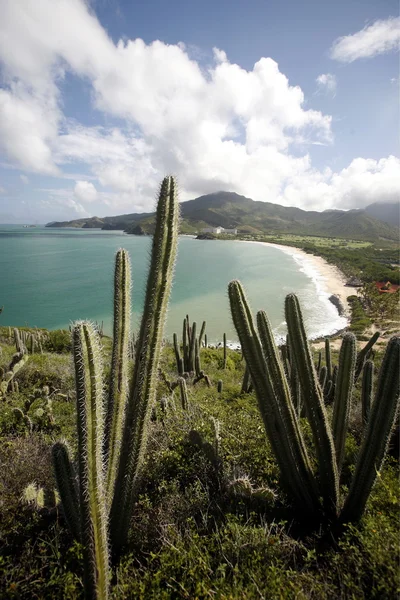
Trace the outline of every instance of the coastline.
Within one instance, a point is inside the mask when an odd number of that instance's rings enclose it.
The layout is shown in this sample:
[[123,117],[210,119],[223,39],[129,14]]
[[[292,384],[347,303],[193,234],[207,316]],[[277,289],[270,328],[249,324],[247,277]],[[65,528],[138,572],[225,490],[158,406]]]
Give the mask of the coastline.
[[300,248],[267,242],[251,240],[237,240],[235,241],[243,243],[260,244],[269,247],[274,247],[293,257],[295,261],[304,266],[308,267],[318,275],[318,285],[321,291],[328,296],[334,296],[338,297],[344,309],[343,315],[348,321],[350,316],[350,308],[346,297],[357,293],[357,288],[350,286],[345,286],[346,278],[339,268],[329,263],[323,258],[306,252]]

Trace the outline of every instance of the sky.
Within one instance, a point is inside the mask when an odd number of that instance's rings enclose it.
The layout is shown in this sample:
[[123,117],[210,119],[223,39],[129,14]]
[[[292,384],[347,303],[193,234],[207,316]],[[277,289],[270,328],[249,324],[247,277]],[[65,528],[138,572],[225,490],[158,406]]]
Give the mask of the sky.
[[399,123],[399,62],[400,20],[397,0],[280,0],[184,0],[0,0],[0,223],[33,223],[152,211],[161,178],[172,173],[178,178],[181,201],[220,190],[233,191],[254,199],[313,210],[362,208],[375,201],[397,201],[400,196]]

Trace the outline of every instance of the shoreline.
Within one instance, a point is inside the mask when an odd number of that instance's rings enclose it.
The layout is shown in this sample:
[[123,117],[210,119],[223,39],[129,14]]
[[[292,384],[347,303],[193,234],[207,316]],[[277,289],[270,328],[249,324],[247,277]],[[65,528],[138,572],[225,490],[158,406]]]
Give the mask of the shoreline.
[[292,256],[294,260],[300,264],[310,267],[318,274],[318,284],[321,291],[329,297],[336,296],[340,301],[343,307],[343,313],[340,315],[338,307],[333,303],[338,311],[339,315],[344,317],[349,321],[350,315],[350,307],[347,301],[347,297],[357,293],[357,288],[345,285],[346,280],[345,276],[338,267],[329,263],[322,257],[310,254],[299,248],[270,242],[265,242],[253,240],[236,240],[237,242],[244,243],[258,244],[278,249],[288,255]]

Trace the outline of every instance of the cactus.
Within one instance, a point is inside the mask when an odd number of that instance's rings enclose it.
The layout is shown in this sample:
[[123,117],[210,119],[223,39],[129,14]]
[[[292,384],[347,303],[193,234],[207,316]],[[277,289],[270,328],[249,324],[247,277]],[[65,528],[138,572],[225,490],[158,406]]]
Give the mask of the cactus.
[[111,534],[113,548],[118,552],[127,539],[127,534],[137,491],[138,478],[146,447],[149,419],[154,401],[158,366],[167,308],[171,287],[178,240],[179,214],[179,206],[175,181],[173,177],[166,177],[161,186],[156,218],[149,275],[137,349],[132,383],[126,409],[126,418],[115,490],[110,514],[112,523]]
[[371,351],[374,345],[379,338],[381,332],[376,331],[371,337],[367,343],[362,350],[358,353],[357,358],[355,373],[355,381],[356,383],[362,371],[365,362],[368,358]]
[[206,321],[203,321],[199,336],[198,340],[199,348],[200,350],[202,343],[203,337],[205,333],[206,325]]
[[227,346],[226,333],[224,333],[223,336],[223,369],[226,369],[227,363]]
[[98,331],[88,322],[78,322],[73,327],[73,348],[76,378],[79,475],[79,493],[77,490],[72,466],[66,447],[61,442],[53,447],[54,470],[67,521],[73,533],[83,543],[85,594],[91,598],[107,598],[110,576],[109,541],[115,558],[126,541],[134,502],[138,491],[137,484],[146,446],[148,426],[155,398],[155,390],[164,325],[177,247],[179,218],[179,207],[174,178],[166,177],[161,186],[144,309],[136,351],[134,370],[128,398],[126,388],[130,314],[130,283],[129,260],[125,251],[119,251],[116,258],[114,313],[114,342],[106,425],[103,413],[104,409],[102,366]]
[[329,338],[325,338],[325,361],[327,369],[327,379],[329,382],[332,378],[332,370],[331,353],[330,342]]
[[[88,597],[108,598],[109,580],[108,530],[107,504],[104,457],[104,429],[102,364],[99,337],[92,324],[79,322],[74,325],[72,335],[76,385],[79,476],[80,487],[79,492],[80,521],[81,525],[81,540],[83,545],[85,592]],[[59,488],[60,495],[64,503],[63,489]]]
[[400,358],[400,336],[396,335],[389,340],[381,367],[375,396],[370,415],[351,484],[341,515],[341,522],[356,521],[361,517],[378,472],[381,468],[387,449],[390,437],[398,412],[399,402],[400,374],[399,368]]
[[302,508],[310,514],[317,508],[319,504],[314,480],[304,442],[290,397],[289,387],[285,378],[283,369],[278,359],[278,353],[266,315],[262,313],[258,313],[258,323],[263,346],[254,325],[250,310],[241,284],[237,281],[231,281],[228,287],[228,291],[232,316],[256,392],[260,411],[271,446],[279,465],[283,482],[287,490]]
[[200,350],[198,339],[195,339],[195,372],[198,377],[200,373],[202,369],[201,370]]
[[204,337],[204,347],[207,348],[208,348],[208,341],[207,334],[205,334]]
[[369,419],[370,412],[371,406],[371,400],[373,392],[373,383],[374,365],[372,361],[369,360],[364,363],[362,385],[361,397],[362,411],[362,417],[364,426],[368,423]]
[[[285,300],[285,314],[293,361],[296,366],[307,415],[310,423],[320,468],[320,478],[325,510],[332,516],[336,515],[339,496],[339,480],[333,439],[324,404],[322,392],[318,382],[316,373],[305,331],[302,315],[297,297],[293,294],[289,294]],[[329,340],[326,344],[326,350],[329,355]],[[327,365],[328,377],[330,373],[331,366]],[[326,359],[329,364],[328,355]]]
[[[285,357],[290,356],[290,371],[297,370],[307,414],[312,430],[319,467],[319,479],[315,478],[309,467],[308,457],[296,419],[288,388],[287,374],[281,363],[265,313],[260,311],[257,316],[258,332],[256,331],[240,282],[232,281],[228,287],[232,316],[255,388],[262,418],[286,488],[302,509],[310,511],[311,506],[318,507],[318,497],[322,497],[324,509],[329,520],[347,522],[360,518],[385,455],[399,405],[399,382],[400,336],[393,337],[389,342],[381,369],[374,401],[348,496],[345,501],[342,513],[338,514],[339,502],[338,485],[348,421],[348,415],[356,365],[355,338],[351,333],[344,336],[340,353],[339,368],[332,371],[331,387],[335,386],[335,402],[333,420],[334,439],[327,419],[322,393],[306,337],[301,313],[297,298],[292,294],[286,297],[285,313],[289,334]],[[370,396],[371,385],[366,380],[364,393]],[[366,378],[370,367],[365,367]]]
[[[191,373],[195,371],[195,360],[196,352],[195,354],[196,340],[196,322],[192,322],[192,326],[189,330],[188,338],[189,338],[188,364],[186,370]],[[187,324],[189,322],[187,316]]]
[[182,375],[184,371],[184,367],[182,363],[182,359],[181,359],[179,346],[178,342],[177,335],[175,332],[173,335],[173,343],[176,361],[178,373],[180,375]]
[[332,428],[334,440],[338,473],[340,477],[340,474],[344,456],[345,442],[348,427],[348,423],[356,362],[356,337],[351,333],[346,333],[343,337],[339,358],[339,362],[337,380],[335,392],[333,416]]
[[218,380],[217,387],[217,391],[218,393],[222,393],[223,389],[223,382],[222,380]]
[[107,456],[107,472],[106,483],[108,499],[112,499],[117,472],[124,425],[126,400],[128,392],[128,366],[129,344],[131,337],[131,267],[128,253],[124,249],[119,249],[116,256],[114,278],[114,318],[112,359],[104,439],[104,450]]
[[178,380],[179,384],[181,401],[182,409],[186,411],[188,410],[189,403],[188,402],[188,397],[187,390],[186,381],[183,377],[179,377]]
[[249,392],[250,382],[250,372],[246,364],[243,380],[241,389],[241,393],[247,393]]
[[52,450],[53,467],[54,471],[57,488],[62,502],[62,506],[65,519],[74,537],[77,541],[81,541],[81,524],[79,508],[79,492],[75,472],[71,460],[68,446],[63,442],[58,442],[53,445]]

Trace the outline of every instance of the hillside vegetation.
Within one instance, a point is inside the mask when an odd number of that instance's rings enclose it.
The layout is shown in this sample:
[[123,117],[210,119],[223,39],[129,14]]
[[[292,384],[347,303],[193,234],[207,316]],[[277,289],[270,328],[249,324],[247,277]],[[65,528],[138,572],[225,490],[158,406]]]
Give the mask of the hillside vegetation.
[[[266,202],[258,202],[232,192],[218,192],[181,203],[182,220],[180,226],[180,233],[192,233],[208,226],[221,226],[225,228],[238,228],[239,233],[286,233],[372,240],[384,239],[398,241],[400,233],[397,228],[372,216],[367,210],[337,211],[328,211],[322,212],[302,210],[294,207],[286,207]],[[120,229],[130,233],[154,233],[154,212],[100,218],[95,217],[64,222],[48,223],[48,227],[65,227],[115,229]]]

